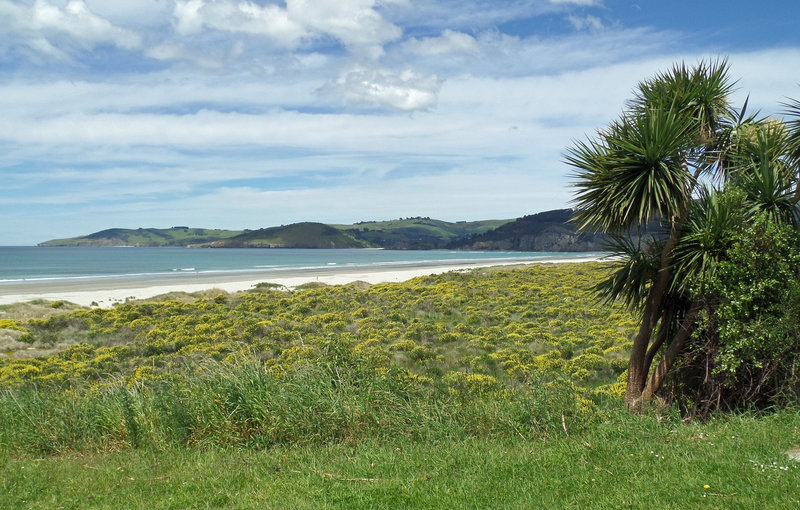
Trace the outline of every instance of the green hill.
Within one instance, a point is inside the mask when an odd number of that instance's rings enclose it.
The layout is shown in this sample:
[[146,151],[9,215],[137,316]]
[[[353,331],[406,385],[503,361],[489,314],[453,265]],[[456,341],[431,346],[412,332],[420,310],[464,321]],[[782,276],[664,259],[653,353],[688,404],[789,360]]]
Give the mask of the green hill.
[[284,226],[261,229],[246,232],[230,238],[198,245],[202,247],[269,248],[365,248],[372,246],[366,241],[357,239],[349,233],[321,223],[304,222]]
[[195,228],[177,226],[168,229],[146,228],[130,229],[116,228],[108,229],[84,236],[70,238],[50,240],[39,244],[41,246],[186,246],[211,242],[239,235],[243,231]]
[[392,249],[430,249],[443,248],[449,243],[460,238],[486,232],[505,223],[510,220],[493,220],[455,223],[427,218],[418,217],[398,220],[362,222],[350,225],[329,225],[312,222],[307,222],[255,230],[215,230],[181,227],[166,229],[147,228],[131,229],[112,228],[84,236],[46,241],[38,246],[180,246],[203,247],[256,247],[289,248],[359,248],[378,247]]
[[168,229],[108,229],[85,236],[47,241],[39,246],[158,246],[292,248],[372,248],[425,250],[430,249],[507,250],[532,251],[599,251],[604,248],[605,236],[590,234],[578,234],[573,224],[569,222],[572,211],[567,208],[530,215],[516,220],[497,220],[450,222],[423,217],[329,225],[315,222],[305,222],[276,227],[241,231],[175,227]]
[[443,248],[451,242],[457,239],[486,232],[509,222],[511,220],[491,220],[468,222],[448,222],[429,218],[418,217],[376,222],[362,222],[352,225],[333,225],[373,245],[389,249],[434,249]]

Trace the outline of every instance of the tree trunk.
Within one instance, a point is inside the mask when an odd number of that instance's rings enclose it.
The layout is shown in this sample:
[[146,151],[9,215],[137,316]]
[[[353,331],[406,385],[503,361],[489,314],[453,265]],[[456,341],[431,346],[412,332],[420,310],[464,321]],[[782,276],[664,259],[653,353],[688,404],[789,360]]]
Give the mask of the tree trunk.
[[696,325],[698,315],[701,308],[701,301],[694,301],[681,324],[679,329],[669,346],[660,363],[649,379],[641,394],[641,399],[644,401],[650,400],[660,389],[664,381],[667,374],[690,337]]
[[661,261],[661,268],[657,274],[654,282],[650,288],[646,302],[639,331],[634,339],[629,362],[627,384],[625,400],[630,408],[635,407],[642,395],[649,368],[647,353],[653,331],[671,276],[670,260],[672,251],[677,243],[679,236],[677,225],[673,225],[669,238],[662,252]]
[[653,360],[663,344],[666,340],[669,333],[670,325],[672,318],[672,313],[670,309],[665,309],[662,314],[656,339],[649,347],[646,356],[644,372],[649,373]]
[[[629,364],[625,401],[630,409],[636,408],[641,400],[647,379],[650,366],[647,355],[648,350],[657,318],[672,275],[671,266],[672,253],[680,238],[679,223],[688,211],[693,191],[702,170],[699,166],[686,186],[684,201],[678,214],[671,219],[670,230],[670,235],[662,251],[660,262],[660,268],[649,291],[645,306],[639,331],[634,339]],[[688,173],[688,161],[685,155],[682,164],[684,171]]]

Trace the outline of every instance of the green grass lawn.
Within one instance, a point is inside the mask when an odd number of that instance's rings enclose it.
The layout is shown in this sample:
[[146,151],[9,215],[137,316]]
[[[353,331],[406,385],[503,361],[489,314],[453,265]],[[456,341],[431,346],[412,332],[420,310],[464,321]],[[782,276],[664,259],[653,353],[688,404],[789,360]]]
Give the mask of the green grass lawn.
[[1,458],[0,508],[528,508],[797,508],[800,503],[800,464],[789,460],[784,452],[800,441],[800,413],[786,411],[762,417],[743,416],[715,419],[703,424],[685,424],[679,420],[652,416],[636,417],[618,409],[606,420],[577,434],[528,438],[452,438],[424,443],[400,438],[394,441],[366,441],[353,445],[282,446],[261,451],[250,449],[198,449],[136,450],[99,454],[68,453],[62,456],[41,458],[29,456]]

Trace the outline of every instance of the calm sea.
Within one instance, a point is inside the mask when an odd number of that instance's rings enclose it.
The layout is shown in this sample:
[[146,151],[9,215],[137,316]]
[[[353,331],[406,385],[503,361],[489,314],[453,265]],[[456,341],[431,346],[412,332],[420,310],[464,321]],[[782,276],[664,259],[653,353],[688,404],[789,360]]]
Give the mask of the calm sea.
[[184,276],[188,273],[199,274],[274,273],[284,270],[313,269],[335,266],[358,267],[406,267],[446,261],[455,263],[477,261],[529,261],[554,257],[567,258],[601,255],[596,253],[433,251],[404,251],[369,249],[312,250],[308,249],[195,249],[167,247],[149,248],[97,247],[0,247],[0,284],[17,284],[28,281],[59,280],[100,280],[110,278],[138,278],[152,276],[163,278]]

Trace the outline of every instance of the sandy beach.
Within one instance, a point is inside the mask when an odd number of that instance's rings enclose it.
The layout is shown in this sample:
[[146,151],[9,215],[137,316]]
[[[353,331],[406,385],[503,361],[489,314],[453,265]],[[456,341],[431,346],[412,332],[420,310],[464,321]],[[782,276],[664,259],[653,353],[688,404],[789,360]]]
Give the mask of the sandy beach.
[[[457,270],[466,270],[505,264],[494,261],[487,262],[461,263],[434,262],[389,268],[373,267],[326,267],[322,268],[272,271],[227,273],[190,273],[167,277],[88,279],[24,282],[0,285],[0,305],[43,299],[52,301],[63,300],[86,306],[97,306],[107,308],[130,299],[145,299],[171,292],[194,292],[211,289],[218,289],[228,292],[244,291],[264,281],[291,288],[311,282],[318,282],[333,285],[362,281],[373,284],[405,281],[419,276],[442,273]],[[560,258],[533,259],[527,261],[513,260],[508,265],[542,263],[573,263],[597,260],[596,256],[564,259]]]

